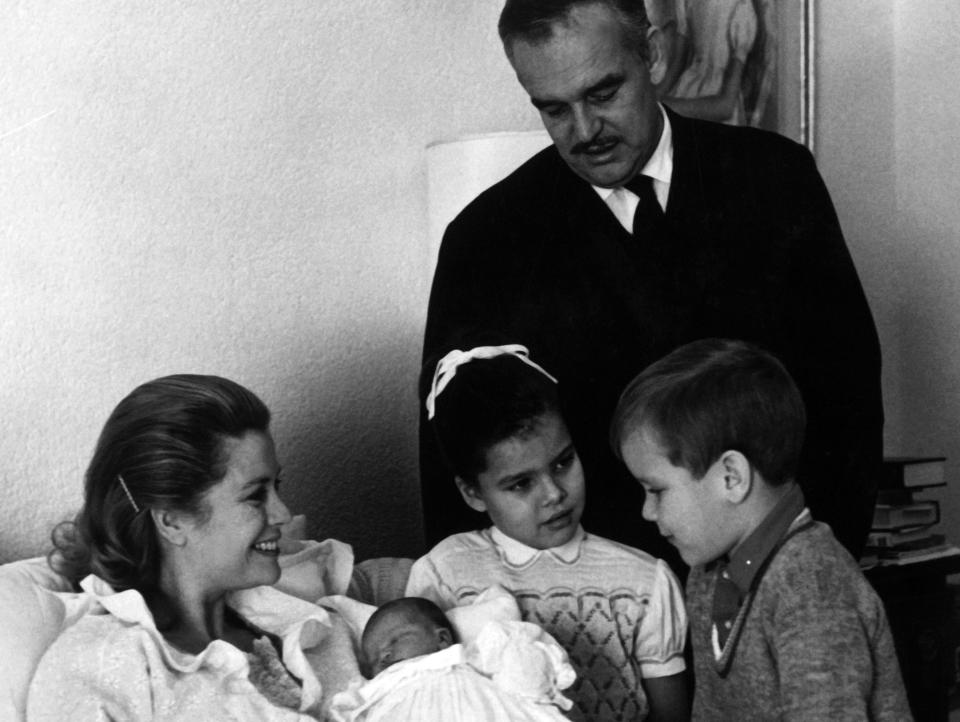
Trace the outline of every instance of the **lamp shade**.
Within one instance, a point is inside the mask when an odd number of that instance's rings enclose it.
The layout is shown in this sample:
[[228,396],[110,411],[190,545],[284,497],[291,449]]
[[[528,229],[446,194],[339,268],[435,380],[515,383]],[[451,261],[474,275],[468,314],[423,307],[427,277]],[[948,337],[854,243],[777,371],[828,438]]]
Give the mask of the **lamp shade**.
[[427,146],[427,168],[430,259],[435,264],[445,227],[462,209],[482,191],[508,175],[530,157],[551,143],[550,135],[542,131],[503,132],[465,137],[450,141],[433,143]]

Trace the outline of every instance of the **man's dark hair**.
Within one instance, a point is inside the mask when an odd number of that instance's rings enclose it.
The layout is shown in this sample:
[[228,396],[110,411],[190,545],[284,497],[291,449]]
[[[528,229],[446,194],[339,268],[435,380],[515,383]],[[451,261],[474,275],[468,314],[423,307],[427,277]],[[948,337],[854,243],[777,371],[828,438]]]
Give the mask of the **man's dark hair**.
[[573,9],[580,6],[599,5],[608,7],[618,15],[628,37],[634,37],[636,49],[642,59],[649,59],[647,32],[650,26],[643,0],[506,0],[498,25],[499,34],[509,56],[511,43],[520,39],[534,44],[544,42],[552,38],[555,24],[565,22]]
[[743,454],[770,485],[780,485],[795,478],[803,442],[806,419],[804,405],[799,391],[785,367],[770,353],[752,344],[741,341],[720,339],[703,339],[680,347],[642,371],[627,387],[621,396],[612,420],[610,438],[614,453],[622,459],[621,446],[630,434],[642,429],[651,432],[672,464],[687,469],[696,479],[700,479],[725,450],[736,450]]

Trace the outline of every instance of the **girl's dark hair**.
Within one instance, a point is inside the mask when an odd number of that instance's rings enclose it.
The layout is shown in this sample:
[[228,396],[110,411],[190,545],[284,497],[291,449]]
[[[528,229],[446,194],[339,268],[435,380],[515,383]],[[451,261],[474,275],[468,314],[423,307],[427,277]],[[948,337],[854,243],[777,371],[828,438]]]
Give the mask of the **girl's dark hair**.
[[[472,360],[458,367],[454,376],[435,401],[435,414],[430,423],[436,436],[441,453],[453,474],[472,485],[487,466],[487,452],[496,443],[517,436],[525,436],[535,428],[540,418],[549,413],[561,414],[561,410],[556,383],[539,371],[513,355],[505,354],[494,358]],[[424,365],[422,380],[428,390],[436,367],[436,362]]]
[[188,512],[202,519],[208,511],[202,499],[206,491],[224,477],[228,460],[224,442],[250,431],[267,432],[271,413],[257,396],[235,382],[215,376],[191,375],[171,375],[140,385],[118,404],[104,425],[85,476],[84,503],[75,520],[55,526],[52,535],[54,548],[48,556],[51,567],[76,584],[90,572],[107,581],[115,590],[136,589],[150,600],[157,592],[161,561],[161,549],[150,511],[152,507]]
[[630,434],[645,428],[654,433],[671,464],[687,469],[696,479],[700,479],[725,450],[736,450],[744,455],[770,485],[780,485],[795,478],[804,437],[806,418],[804,405],[798,388],[782,363],[769,352],[744,341],[721,339],[702,339],[680,347],[642,371],[627,387],[621,396],[612,420],[610,440],[614,453],[622,459],[621,446]]

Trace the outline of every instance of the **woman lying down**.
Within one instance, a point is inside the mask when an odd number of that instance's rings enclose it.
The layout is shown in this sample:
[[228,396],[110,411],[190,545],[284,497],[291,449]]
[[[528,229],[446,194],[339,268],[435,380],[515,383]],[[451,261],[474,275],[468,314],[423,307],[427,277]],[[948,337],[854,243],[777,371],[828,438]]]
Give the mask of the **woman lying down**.
[[[281,529],[291,518],[278,493],[280,469],[269,428],[270,413],[258,397],[235,382],[215,376],[175,375],[142,384],[119,403],[103,427],[85,477],[83,507],[75,520],[55,528],[51,566],[72,581],[79,594],[63,595],[68,610],[66,627],[41,660],[29,688],[27,720],[328,720],[331,702],[338,691],[363,689],[352,628],[341,613],[279,591]],[[512,699],[508,702],[540,712],[548,708]],[[502,717],[479,714],[459,719],[496,720]],[[561,715],[516,717],[510,719],[552,719]],[[409,719],[428,719],[418,712]]]
[[361,644],[365,673],[373,679],[333,698],[333,717],[344,722],[384,722],[410,720],[445,722],[449,720],[524,721],[567,720],[557,709],[569,710],[573,703],[559,693],[574,682],[574,674],[565,653],[551,637],[535,625],[519,621],[488,621],[477,636],[465,644],[457,643],[454,625],[432,601],[416,597],[407,597],[386,603],[374,612],[364,628]]

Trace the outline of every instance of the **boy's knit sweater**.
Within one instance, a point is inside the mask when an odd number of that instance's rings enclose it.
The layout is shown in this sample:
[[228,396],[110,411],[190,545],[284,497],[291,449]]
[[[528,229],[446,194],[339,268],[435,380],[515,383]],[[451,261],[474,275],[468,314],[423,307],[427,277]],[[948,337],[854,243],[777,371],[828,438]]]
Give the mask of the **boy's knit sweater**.
[[911,720],[893,642],[883,605],[850,554],[838,543],[827,525],[810,521],[808,512],[790,528],[793,533],[775,554],[743,604],[734,629],[723,650],[728,670],[715,654],[712,639],[712,602],[716,577],[714,564],[692,568],[687,583],[687,605],[691,628],[695,670],[694,719],[709,720],[892,720]]
[[524,620],[538,624],[548,631],[567,651],[578,678],[567,694],[576,704],[569,714],[573,720],[641,720],[647,715],[647,702],[639,679],[676,674],[684,670],[683,654],[686,632],[686,619],[680,587],[667,565],[642,551],[583,532],[561,548],[537,551],[524,546],[492,529],[449,536],[413,565],[406,594],[428,597],[445,609],[469,603],[491,584],[500,584],[516,597]]

